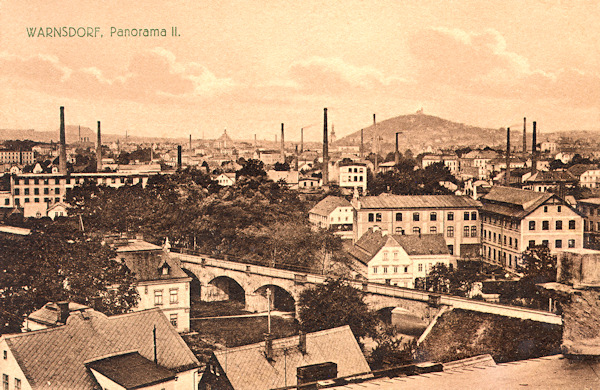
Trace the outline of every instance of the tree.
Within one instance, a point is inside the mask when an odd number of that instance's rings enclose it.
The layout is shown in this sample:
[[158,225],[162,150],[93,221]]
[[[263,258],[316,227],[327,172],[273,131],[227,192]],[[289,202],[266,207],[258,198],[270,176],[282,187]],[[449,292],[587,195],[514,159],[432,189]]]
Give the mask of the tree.
[[103,300],[103,307],[110,308],[108,314],[124,313],[129,311],[137,304],[138,294],[134,284],[134,277],[122,263],[114,260],[115,254],[107,245],[103,245],[98,238],[87,237],[66,219],[49,223],[42,220],[34,222],[39,226],[34,226],[31,235],[21,238],[0,237],[0,321],[0,333],[18,332],[25,316],[50,301],[66,300],[91,305],[92,298],[100,296]]
[[441,262],[433,266],[426,278],[425,284],[426,289],[441,293],[445,293],[465,297],[469,295],[474,284],[483,280],[483,276],[479,273],[480,263],[476,262],[462,262],[461,267],[450,268]]
[[264,164],[262,161],[254,159],[248,159],[241,169],[236,172],[236,179],[242,176],[255,177],[262,176],[266,176],[266,173],[264,169]]
[[376,317],[364,301],[362,292],[350,286],[346,280],[340,278],[327,280],[324,284],[302,291],[298,301],[298,311],[301,327],[306,332],[312,332],[341,326],[349,325],[356,338],[360,339],[366,336],[375,334]]
[[377,329],[377,333],[374,339],[376,346],[369,355],[368,360],[371,370],[379,370],[411,364],[413,363],[413,354],[416,349],[416,339],[406,341],[403,336],[398,334],[399,333],[396,327],[382,324]]

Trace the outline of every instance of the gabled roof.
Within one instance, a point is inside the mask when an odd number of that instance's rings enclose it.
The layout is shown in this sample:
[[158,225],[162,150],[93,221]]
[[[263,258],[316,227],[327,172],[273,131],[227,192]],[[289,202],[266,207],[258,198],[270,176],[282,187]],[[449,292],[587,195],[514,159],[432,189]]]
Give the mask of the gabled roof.
[[[43,325],[52,326],[57,326],[60,322],[60,309],[58,305],[54,302],[48,302],[41,308],[36,311],[32,312],[28,317],[29,320],[36,322]],[[90,307],[72,302],[68,302],[68,308],[70,313],[78,311],[82,312],[91,308]]]
[[351,203],[347,199],[340,197],[329,195],[318,203],[310,210],[309,214],[315,214],[323,216],[329,216],[336,208],[341,207],[352,207]]
[[444,238],[443,234],[420,234],[398,235],[395,234],[390,236],[406,251],[409,256],[430,255],[445,255],[450,254]]
[[598,165],[594,164],[575,164],[567,169],[567,171],[571,174],[576,177],[579,177],[584,173],[590,170],[599,170]]
[[333,362],[337,364],[338,376],[343,376],[371,371],[370,369],[349,326],[335,328],[306,334],[306,353],[304,354],[298,349],[299,336],[284,338],[273,341],[273,360],[267,360],[264,354],[265,342],[214,352],[233,387],[237,390],[265,390],[297,383],[297,367],[327,362]]
[[33,389],[53,389],[90,390],[98,388],[92,373],[85,367],[85,362],[120,353],[136,351],[146,359],[153,360],[154,353],[153,329],[156,328],[157,361],[159,365],[175,372],[185,371],[198,367],[199,363],[193,354],[162,312],[158,308],[144,311],[110,317],[95,311],[73,314],[68,319],[66,325],[32,332],[2,336]]
[[482,210],[508,216],[515,218],[522,218],[532,212],[547,201],[553,197],[558,198],[555,194],[550,193],[519,189],[511,187],[499,186],[493,186],[488,194],[481,198],[483,205]]
[[375,230],[371,228],[369,228],[352,247],[349,251],[349,254],[361,262],[366,265],[386,243],[388,238],[382,234],[380,229]]
[[552,183],[557,182],[574,182],[578,179],[567,171],[538,171],[533,174],[528,178],[523,181],[526,182],[548,182]]
[[126,389],[136,389],[164,382],[175,379],[175,373],[165,368],[142,356],[137,352],[128,352],[91,361],[85,364],[87,368],[94,370]]
[[382,194],[378,196],[371,196],[361,197],[359,201],[361,209],[402,209],[433,208],[437,209],[442,208],[474,208],[481,207],[481,203],[467,196],[445,195],[400,195]]
[[[182,269],[177,259],[173,258],[161,250],[157,251],[147,251],[131,253],[123,259],[125,264],[134,275],[138,282],[145,281],[166,280],[184,278],[188,278],[188,276]],[[165,275],[161,271],[166,265],[169,269],[169,273]]]

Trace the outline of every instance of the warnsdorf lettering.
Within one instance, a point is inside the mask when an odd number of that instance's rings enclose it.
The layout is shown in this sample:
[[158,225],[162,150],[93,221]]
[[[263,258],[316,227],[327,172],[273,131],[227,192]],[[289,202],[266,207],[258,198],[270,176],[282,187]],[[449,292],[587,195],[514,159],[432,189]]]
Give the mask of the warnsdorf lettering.
[[64,26],[62,27],[26,27],[28,37],[33,38],[42,37],[46,38],[65,37],[96,38],[101,36],[100,27],[74,27]]

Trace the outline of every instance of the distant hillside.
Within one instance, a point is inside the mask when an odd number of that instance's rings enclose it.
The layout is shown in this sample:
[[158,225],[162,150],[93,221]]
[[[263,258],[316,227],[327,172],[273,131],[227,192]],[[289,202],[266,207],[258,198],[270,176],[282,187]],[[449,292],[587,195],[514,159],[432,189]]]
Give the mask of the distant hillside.
[[[30,129],[26,130],[12,129],[0,129],[0,141],[7,140],[16,140],[14,139],[26,140],[26,139],[38,142],[51,142],[49,141],[58,142],[59,140],[59,128],[54,131],[37,131]],[[93,131],[88,127],[73,125],[66,125],[65,130],[66,140],[67,144],[78,142],[79,138],[86,139],[90,142],[96,142],[96,130]]]
[[[409,149],[416,152],[429,146],[433,148],[451,148],[463,146],[499,146],[504,147],[506,143],[506,130],[476,127],[454,122],[430,115],[420,114],[412,114],[395,117],[378,122],[376,126],[371,126],[364,128],[364,142],[366,146],[366,151],[371,151],[372,140],[377,136],[381,137],[380,145],[383,152],[393,151],[395,144],[395,132],[403,132],[399,137],[399,149],[403,151]],[[336,144],[343,145],[360,145],[360,130],[359,130],[339,140]],[[522,130],[516,129],[511,129],[511,144],[515,147],[522,147]]]

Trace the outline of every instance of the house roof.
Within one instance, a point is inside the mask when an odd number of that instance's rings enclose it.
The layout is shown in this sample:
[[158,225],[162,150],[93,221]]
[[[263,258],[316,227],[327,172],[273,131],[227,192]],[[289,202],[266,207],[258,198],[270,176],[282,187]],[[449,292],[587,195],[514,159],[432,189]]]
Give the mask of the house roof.
[[338,197],[330,195],[323,199],[318,203],[310,210],[310,214],[315,214],[325,216],[329,216],[336,208],[341,207],[352,207],[351,203],[346,199],[342,197]]
[[600,387],[600,379],[596,374],[600,368],[600,362],[588,360],[570,360],[561,355],[550,356],[493,365],[484,363],[463,368],[452,369],[447,371],[445,366],[443,372],[436,372],[411,376],[378,379],[359,383],[329,387],[330,389],[359,390],[375,389],[379,390],[412,389],[432,389],[436,388],[449,389],[463,389],[467,388],[487,390],[525,388],[532,389],[561,389],[568,388],[575,389],[596,388]]
[[394,235],[390,236],[406,251],[409,256],[430,255],[441,255],[450,254],[444,238],[443,234],[421,234],[399,235]]
[[153,329],[156,328],[156,341],[157,361],[159,365],[175,372],[190,370],[199,366],[198,361],[159,308],[110,317],[95,311],[73,314],[68,319],[66,325],[32,332],[2,336],[33,389],[96,389],[97,385],[93,376],[83,363],[111,355],[125,352],[136,351],[146,359],[153,359],[154,350]]
[[528,178],[523,181],[525,182],[574,182],[578,179],[576,177],[567,171],[538,171],[533,174]]
[[567,171],[571,174],[576,177],[579,177],[584,173],[590,170],[599,170],[598,165],[594,164],[575,164],[567,169]]
[[142,240],[132,239],[134,240],[128,240],[123,246],[122,244],[116,245],[115,249],[117,253],[128,252],[150,251],[154,251],[162,249],[161,247]]
[[306,351],[304,355],[298,348],[299,336],[284,338],[273,341],[273,360],[267,360],[264,354],[264,342],[215,352],[217,358],[233,387],[237,390],[256,390],[276,388],[297,383],[297,368],[302,366],[327,362],[333,362],[337,364],[338,376],[344,376],[371,371],[349,326],[335,328],[306,334]]
[[551,193],[534,191],[502,186],[493,186],[488,194],[481,198],[483,205],[482,210],[515,218],[522,218],[532,212],[551,198],[557,196]]
[[[124,261],[129,270],[134,274],[137,281],[145,281],[166,280],[184,278],[188,277],[181,267],[177,259],[173,258],[161,250],[155,251],[143,251],[132,253],[124,257]],[[168,274],[163,274],[162,269],[166,265],[169,269]]]
[[380,229],[375,230],[371,228],[369,228],[352,247],[349,251],[349,254],[361,262],[366,265],[385,244],[387,242],[387,238],[382,233]]
[[89,369],[93,369],[126,389],[135,389],[172,380],[176,376],[174,372],[165,368],[142,356],[137,352],[128,352],[92,361],[85,364]]
[[382,194],[378,196],[366,196],[359,199],[361,209],[403,209],[426,208],[474,208],[481,207],[481,203],[467,196],[445,195],[400,195]]
[[[58,305],[54,302],[48,302],[41,308],[31,313],[28,317],[28,319],[44,325],[53,326],[57,326],[60,322],[60,310]],[[90,307],[72,302],[68,302],[68,308],[70,313],[78,311],[81,312],[91,308]]]
[[600,205],[600,198],[589,198],[585,199],[580,199],[576,202],[580,203],[583,203],[596,205]]

